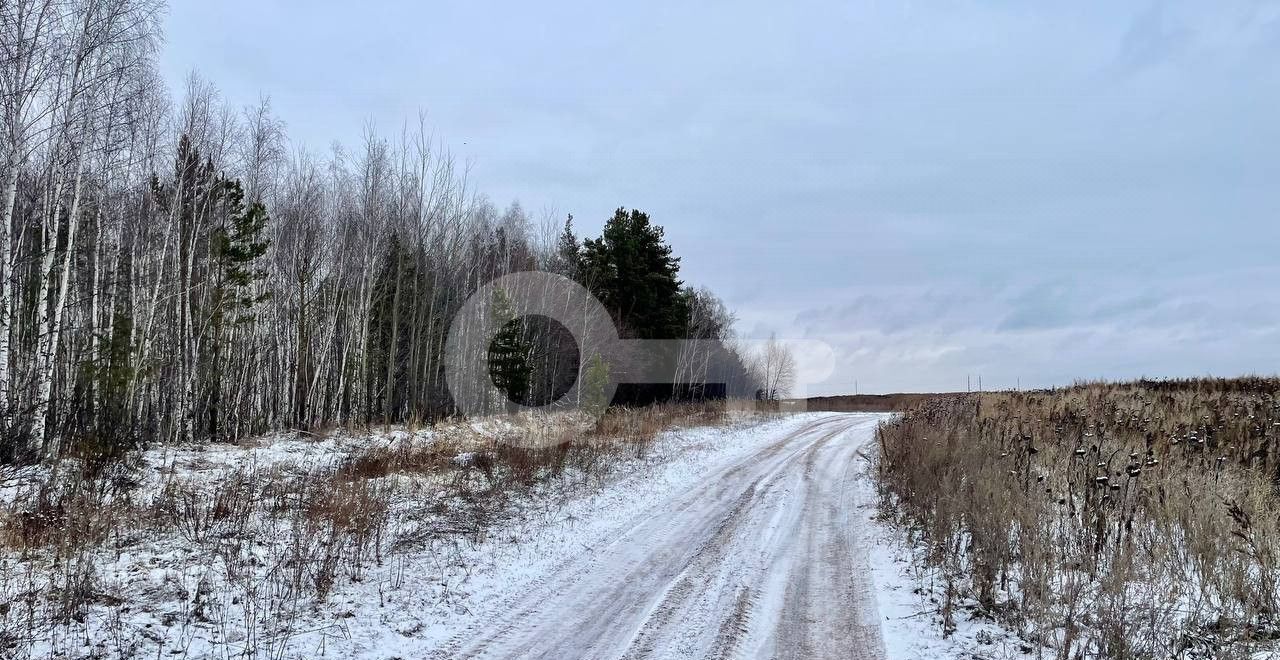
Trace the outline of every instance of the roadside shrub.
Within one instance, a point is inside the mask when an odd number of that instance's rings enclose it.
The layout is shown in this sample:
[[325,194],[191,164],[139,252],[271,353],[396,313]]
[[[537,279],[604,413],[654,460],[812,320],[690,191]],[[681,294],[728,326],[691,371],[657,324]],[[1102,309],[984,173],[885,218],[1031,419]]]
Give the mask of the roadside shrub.
[[1277,635],[1279,526],[1276,481],[1280,458],[1273,446],[1280,428],[1280,381],[1265,379],[1085,384],[1054,391],[984,393],[932,400],[880,426],[877,476],[884,508],[922,546],[921,559],[937,569],[944,593],[943,612],[969,606],[977,615],[998,619],[1034,643],[1057,648],[1059,658],[1237,657],[1267,646]]
[[[5,466],[0,474],[0,658],[30,658],[37,654],[82,657],[183,656],[194,634],[216,640],[216,653],[244,657],[294,657],[304,621],[327,607],[344,607],[335,595],[352,583],[376,580],[379,598],[391,603],[408,570],[436,570],[446,598],[471,569],[462,558],[465,546],[497,531],[513,540],[555,516],[556,504],[605,478],[632,456],[647,454],[665,428],[715,423],[725,418],[722,404],[611,410],[597,423],[583,414],[524,415],[443,423],[418,432],[390,428],[357,441],[343,434],[305,434],[302,445],[279,451],[271,442],[299,442],[293,438],[271,438],[237,447],[155,447],[148,451],[100,452],[89,442],[71,443],[61,459],[43,465]],[[428,557],[432,566],[405,568],[410,557]]]

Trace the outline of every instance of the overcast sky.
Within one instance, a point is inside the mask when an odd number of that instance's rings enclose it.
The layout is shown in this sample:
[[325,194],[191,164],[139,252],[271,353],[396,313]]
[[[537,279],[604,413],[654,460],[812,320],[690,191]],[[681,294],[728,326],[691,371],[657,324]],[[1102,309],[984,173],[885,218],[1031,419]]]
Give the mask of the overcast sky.
[[825,341],[835,347],[836,373],[806,393],[861,391],[954,390],[981,374],[986,388],[1064,384],[1079,378],[1277,373],[1280,353],[1280,8],[1273,2],[1072,2],[1057,8],[1026,2],[607,2],[196,2],[172,1],[162,65],[174,88],[194,68],[213,81],[231,103],[248,104],[267,92],[294,140],[322,152],[333,139],[354,144],[367,120],[391,132],[423,108],[437,136],[472,164],[472,181],[500,206],[517,199],[535,215],[573,213],[582,230],[594,233],[617,206],[642,208],[667,229],[689,283],[712,287],[737,311],[743,336],[779,335]]

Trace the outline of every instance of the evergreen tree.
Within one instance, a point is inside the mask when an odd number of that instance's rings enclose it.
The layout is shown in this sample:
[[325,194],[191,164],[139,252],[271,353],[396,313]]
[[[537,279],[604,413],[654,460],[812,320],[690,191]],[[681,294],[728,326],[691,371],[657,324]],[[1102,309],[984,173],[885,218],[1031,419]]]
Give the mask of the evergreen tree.
[[[358,154],[337,147],[323,164],[302,152],[288,160],[282,126],[263,103],[239,120],[208,83],[193,76],[180,106],[170,103],[150,63],[155,26],[146,3],[54,3],[50,22],[33,20],[38,30],[14,41],[15,71],[38,72],[15,92],[11,130],[0,143],[0,462],[54,459],[67,450],[128,448],[154,441],[231,440],[271,430],[357,423],[423,421],[458,412],[446,373],[451,322],[473,293],[501,275],[541,268],[573,279],[599,294],[627,337],[719,336],[721,317],[694,295],[679,295],[678,262],[646,214],[620,209],[597,240],[584,247],[570,216],[546,245],[518,203],[503,212],[469,189],[468,182],[420,132],[390,142],[370,132]],[[510,399],[532,404],[554,401],[585,377],[587,361],[569,328],[549,317],[535,315],[501,324],[495,345],[497,379]],[[642,371],[637,354],[595,363],[592,378]],[[689,383],[715,371],[696,355],[676,367]],[[492,375],[468,372],[459,387],[490,386]],[[491,346],[466,344],[469,359],[485,354]],[[33,124],[21,118],[23,108],[42,108]]]
[[579,241],[573,230],[573,217],[571,213],[567,219],[563,230],[558,237],[551,267],[551,271],[574,280],[579,280],[581,268],[581,250]]
[[219,177],[211,160],[201,154],[185,133],[179,140],[172,179],[164,181],[153,175],[151,195],[158,210],[176,220],[176,295],[171,298],[165,312],[176,331],[175,343],[166,347],[168,354],[159,356],[155,367],[172,379],[168,395],[174,397],[182,412],[174,421],[178,437],[194,441],[202,428],[217,437],[217,409],[220,371],[221,307],[220,265],[212,239],[226,216],[220,219],[217,214],[226,209],[224,180]]
[[255,296],[252,288],[254,283],[265,278],[267,274],[259,262],[269,249],[269,241],[261,236],[269,220],[265,207],[257,201],[245,209],[243,188],[238,180],[223,180],[220,192],[222,199],[220,223],[214,227],[210,237],[210,254],[213,285],[211,296],[211,339],[204,370],[207,375],[206,408],[206,431],[211,440],[222,440],[222,404],[224,344],[229,342],[228,319],[235,323],[250,322],[253,306],[267,297],[267,293]]
[[609,308],[624,331],[638,339],[679,338],[686,327],[688,311],[679,276],[679,258],[673,256],[671,247],[665,243],[662,227],[652,224],[648,215],[640,211],[619,208],[606,225],[600,238],[586,241],[582,250],[582,281],[589,284],[594,294]]
[[509,402],[524,404],[528,401],[532,368],[531,361],[532,347],[527,339],[523,321],[516,317],[508,296],[499,288],[494,294],[493,313],[500,327],[488,349],[490,374],[496,387],[505,394]]
[[609,364],[598,354],[594,354],[588,363],[582,387],[582,408],[594,416],[602,415],[611,403],[606,397],[606,391],[610,378]]
[[[259,261],[269,250],[270,241],[261,235],[269,222],[267,210],[261,202],[254,202],[246,209],[244,205],[244,194],[240,180],[226,180],[224,186],[226,215],[223,224],[215,229],[212,238],[213,257],[217,263],[221,278],[219,290],[219,312],[250,313],[253,306],[267,298],[268,292],[253,296],[252,285],[267,276]],[[240,316],[237,321],[248,320]]]
[[372,414],[381,409],[384,422],[389,421],[405,413],[411,405],[410,388],[412,373],[411,355],[413,350],[413,319],[415,306],[419,304],[412,292],[427,289],[427,279],[421,268],[418,253],[400,234],[393,233],[389,239],[385,257],[375,279],[369,318],[369,355],[367,367],[366,393],[367,421],[372,421]]

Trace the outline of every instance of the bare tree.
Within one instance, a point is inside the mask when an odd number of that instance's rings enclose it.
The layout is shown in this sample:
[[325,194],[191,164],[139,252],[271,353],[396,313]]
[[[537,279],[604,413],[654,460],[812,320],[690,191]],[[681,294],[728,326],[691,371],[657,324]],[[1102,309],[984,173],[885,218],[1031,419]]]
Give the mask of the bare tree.
[[[0,0],[0,461],[57,456],[69,447],[115,450],[150,442],[230,441],[272,429],[414,421],[453,413],[453,391],[445,384],[443,355],[453,318],[469,296],[498,276],[526,270],[547,269],[591,287],[590,274],[578,269],[579,240],[571,227],[534,222],[517,202],[501,210],[471,188],[468,170],[433,138],[422,115],[390,141],[368,126],[361,147],[351,152],[336,144],[325,159],[298,149],[290,160],[285,127],[264,96],[252,107],[233,109],[211,83],[192,73],[174,103],[155,68],[159,3],[154,0]],[[547,398],[582,374],[583,363],[561,329],[546,323],[522,323],[540,397]],[[733,318],[710,291],[684,292],[690,311],[687,336],[724,341]],[[714,377],[713,352],[694,351],[682,356],[679,377],[692,384]],[[453,387],[483,388],[491,374],[475,372]],[[490,348],[481,337],[464,347],[477,356]],[[512,291],[519,296],[552,295],[545,291]]]
[[776,334],[772,335],[758,351],[754,363],[754,370],[762,387],[761,398],[772,400],[784,398],[790,394],[796,377],[796,368],[794,356],[789,348],[777,339]]

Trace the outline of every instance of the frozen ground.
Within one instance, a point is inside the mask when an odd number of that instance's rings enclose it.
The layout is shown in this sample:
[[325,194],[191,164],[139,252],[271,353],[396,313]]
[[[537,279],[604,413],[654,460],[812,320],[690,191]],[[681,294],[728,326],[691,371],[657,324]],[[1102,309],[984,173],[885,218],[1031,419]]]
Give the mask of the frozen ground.
[[[569,492],[533,490],[514,505],[514,513],[484,531],[432,537],[428,544],[400,544],[334,587],[326,599],[289,610],[287,625],[254,609],[251,599],[276,600],[255,573],[235,574],[220,566],[205,549],[175,535],[100,551],[94,571],[106,591],[73,634],[34,639],[28,657],[171,657],[569,658],[997,658],[1022,656],[1019,645],[990,625],[963,621],[950,640],[942,640],[936,610],[893,532],[876,521],[874,490],[866,473],[879,415],[816,413],[665,432],[644,454],[627,458],[603,482],[589,481]],[[428,432],[319,440],[264,439],[256,448],[218,448],[149,455],[146,461],[211,488],[231,472],[276,475],[331,461],[367,443],[429,443],[446,441],[447,428]],[[428,477],[399,492],[390,537],[414,536],[414,524],[448,508],[447,484]],[[477,454],[461,451],[452,462],[467,467]],[[502,429],[471,428],[469,435],[501,434]],[[144,489],[160,486],[159,473],[144,479]],[[244,552],[270,554],[259,541]],[[213,616],[192,616],[205,607]]]
[[995,650],[996,629],[981,625],[964,625],[952,641],[942,640],[926,594],[920,593],[891,531],[874,522],[874,493],[864,473],[878,414],[810,414],[731,429],[700,429],[668,433],[661,452],[596,492],[567,504],[560,520],[532,534],[495,535],[489,542],[470,548],[464,561],[476,569],[465,582],[454,586],[449,608],[439,606],[431,572],[413,573],[389,607],[370,602],[356,610],[377,613],[347,619],[344,638],[333,642],[329,652],[382,657],[708,658],[926,658],[971,657],[964,649]]

